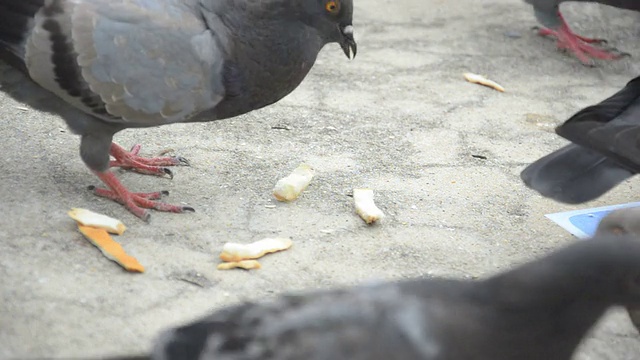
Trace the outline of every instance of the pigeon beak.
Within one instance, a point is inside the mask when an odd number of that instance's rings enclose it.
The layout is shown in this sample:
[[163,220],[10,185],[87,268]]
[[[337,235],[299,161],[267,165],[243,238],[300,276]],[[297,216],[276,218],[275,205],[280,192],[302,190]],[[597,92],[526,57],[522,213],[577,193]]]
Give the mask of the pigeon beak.
[[357,45],[354,39],[354,29],[352,25],[348,25],[340,29],[342,34],[342,38],[340,42],[340,45],[343,51],[348,58],[351,59],[355,58],[357,51]]

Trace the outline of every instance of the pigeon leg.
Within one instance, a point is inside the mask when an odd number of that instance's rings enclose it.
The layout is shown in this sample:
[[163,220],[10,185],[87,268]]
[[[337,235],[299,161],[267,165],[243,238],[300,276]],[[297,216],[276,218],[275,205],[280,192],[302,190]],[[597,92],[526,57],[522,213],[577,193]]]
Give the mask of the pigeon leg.
[[187,211],[195,211],[192,207],[184,206],[180,206],[168,204],[154,200],[160,199],[164,195],[168,195],[167,191],[147,193],[133,193],[127,190],[112,172],[107,171],[105,172],[94,172],[110,189],[91,188],[96,195],[110,199],[123,205],[132,213],[147,222],[151,214],[145,209],[153,209],[166,212],[181,213]]
[[596,43],[603,43],[607,41],[600,39],[596,39],[583,37],[575,34],[568,26],[561,13],[559,14],[562,24],[558,30],[543,28],[539,30],[539,34],[543,36],[554,36],[557,40],[557,47],[560,49],[566,49],[573,53],[583,64],[588,65],[592,64],[590,58],[606,60],[614,60],[629,55],[625,53],[621,53],[616,50],[607,50],[597,48],[589,44]]
[[119,145],[112,143],[110,149],[110,155],[116,159],[110,162],[110,167],[119,167],[128,170],[133,170],[139,173],[160,176],[169,175],[170,178],[173,178],[173,172],[164,166],[168,166],[189,165],[189,162],[185,159],[181,157],[166,157],[146,158],[138,156],[141,146],[138,144],[133,146],[131,150],[127,151]]

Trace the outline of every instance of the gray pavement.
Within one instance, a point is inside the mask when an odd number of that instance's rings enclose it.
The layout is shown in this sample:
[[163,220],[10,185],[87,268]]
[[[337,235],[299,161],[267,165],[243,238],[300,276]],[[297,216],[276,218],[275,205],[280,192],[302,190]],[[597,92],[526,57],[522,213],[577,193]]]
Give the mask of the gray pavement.
[[[555,50],[554,42],[537,37],[529,29],[536,24],[530,7],[518,0],[356,0],[355,21],[359,50],[357,59],[349,63],[336,44],[326,47],[309,76],[296,91],[276,105],[231,120],[124,131],[115,140],[125,147],[142,142],[144,155],[170,148],[191,161],[192,167],[176,168],[173,181],[123,172],[119,178],[134,191],[170,190],[168,201],[193,205],[195,214],[167,214],[155,212],[147,225],[113,202],[94,197],[85,187],[99,183],[77,156],[79,139],[68,131],[61,119],[28,108],[1,94],[0,225],[0,358],[82,357],[145,351],[160,328],[185,322],[214,309],[243,300],[268,298],[287,291],[352,284],[373,279],[398,279],[426,275],[474,278],[489,275],[576,240],[542,215],[578,207],[555,203],[524,188],[518,173],[528,163],[565,143],[547,128],[618,90],[637,73],[640,55],[638,14],[591,4],[565,5],[567,21],[581,34],[607,38],[612,44],[635,57],[590,68]],[[123,219],[129,230],[117,240],[148,269],[142,276],[126,273],[83,238],[66,212],[73,207],[84,207]],[[581,349],[578,359],[636,359],[640,350],[640,338],[623,311],[617,309],[608,314]],[[225,241],[248,242],[271,236],[291,236],[295,244],[290,250],[263,258],[259,271],[216,271],[217,255]],[[315,167],[318,174],[300,200],[290,204],[277,203],[270,194],[274,183],[304,161]],[[376,203],[389,215],[380,225],[369,227],[354,214],[350,192],[355,187],[370,187],[376,190]],[[637,179],[630,180],[587,207],[637,201]],[[484,73],[508,90],[503,94],[462,80],[462,72]]]

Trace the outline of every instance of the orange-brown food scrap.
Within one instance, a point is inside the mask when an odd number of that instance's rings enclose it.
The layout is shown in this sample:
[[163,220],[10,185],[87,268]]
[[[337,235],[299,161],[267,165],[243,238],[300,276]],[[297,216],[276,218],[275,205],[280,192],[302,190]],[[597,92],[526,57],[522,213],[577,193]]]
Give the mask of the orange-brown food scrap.
[[254,260],[241,260],[243,261],[231,262],[225,262],[218,264],[217,269],[220,270],[228,270],[236,268],[241,268],[247,270],[256,269],[260,269],[261,265],[258,261]]
[[313,168],[306,164],[302,163],[288,176],[279,180],[274,187],[273,192],[274,197],[279,201],[284,201],[289,202],[297,199],[300,195],[308,186],[314,176],[315,172]]
[[489,87],[494,89],[500,92],[505,92],[505,91],[504,87],[503,87],[497,83],[481,75],[476,74],[472,73],[464,73],[463,75],[465,79],[469,82]]
[[127,254],[119,243],[113,240],[106,230],[80,225],[78,225],[79,231],[94,245],[100,249],[104,256],[118,264],[128,271],[133,272],[139,272],[141,273],[145,271],[144,267],[139,263],[137,259]]
[[120,220],[82,208],[73,208],[68,213],[69,216],[75,220],[79,224],[96,228],[102,228],[113,234],[122,235],[126,229],[125,225]]
[[231,262],[244,260],[257,259],[269,253],[285,250],[292,246],[292,241],[288,238],[266,238],[249,244],[231,243],[226,243],[223,247],[222,253],[220,255],[220,259],[224,261]]

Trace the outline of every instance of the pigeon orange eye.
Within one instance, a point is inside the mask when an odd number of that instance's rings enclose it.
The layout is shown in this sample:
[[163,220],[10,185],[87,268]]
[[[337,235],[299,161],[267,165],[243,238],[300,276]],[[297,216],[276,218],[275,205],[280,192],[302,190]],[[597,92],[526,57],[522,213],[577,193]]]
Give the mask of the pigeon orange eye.
[[339,3],[336,1],[328,1],[325,6],[326,10],[331,13],[337,13],[339,10]]

